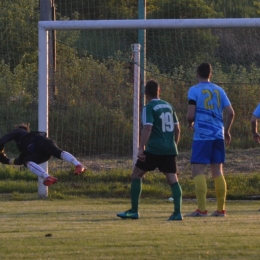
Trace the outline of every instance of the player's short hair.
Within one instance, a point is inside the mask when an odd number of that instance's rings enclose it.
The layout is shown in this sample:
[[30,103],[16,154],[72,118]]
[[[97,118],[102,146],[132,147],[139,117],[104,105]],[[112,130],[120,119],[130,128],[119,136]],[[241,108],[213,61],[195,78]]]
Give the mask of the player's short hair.
[[30,123],[20,123],[22,124],[18,124],[13,127],[18,128],[26,130],[28,132],[30,132]]
[[209,77],[212,72],[212,67],[210,63],[201,63],[197,68],[197,73],[199,77],[204,78],[209,78]]
[[157,81],[153,80],[149,80],[149,82],[148,80],[145,86],[145,94],[151,97],[151,98],[155,98],[158,97],[158,90],[160,87]]

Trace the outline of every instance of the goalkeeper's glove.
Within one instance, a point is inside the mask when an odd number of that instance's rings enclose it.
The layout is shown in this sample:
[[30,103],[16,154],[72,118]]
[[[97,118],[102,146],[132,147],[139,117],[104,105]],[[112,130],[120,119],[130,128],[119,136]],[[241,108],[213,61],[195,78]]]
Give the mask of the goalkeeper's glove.
[[10,160],[6,155],[4,152],[4,150],[0,151],[0,162],[3,164],[9,164],[9,160]]

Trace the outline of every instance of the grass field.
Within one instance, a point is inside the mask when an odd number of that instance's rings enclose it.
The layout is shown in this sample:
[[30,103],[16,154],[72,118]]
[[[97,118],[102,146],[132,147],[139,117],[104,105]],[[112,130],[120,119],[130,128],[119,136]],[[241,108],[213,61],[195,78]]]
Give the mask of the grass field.
[[[260,259],[260,201],[248,199],[251,198],[260,198],[259,192],[260,178],[260,149],[250,149],[235,151],[227,151],[227,160],[224,167],[228,189],[227,217],[186,218],[179,222],[167,222],[168,218],[172,212],[174,206],[168,200],[171,193],[163,175],[158,173],[148,173],[143,183],[143,189],[140,207],[140,220],[123,220],[116,217],[116,213],[130,209],[130,178],[132,163],[131,159],[89,159],[84,162],[89,169],[81,176],[74,176],[72,168],[66,164],[66,168],[52,167],[51,171],[60,181],[49,188],[49,195],[47,199],[39,199],[37,193],[37,177],[27,170],[8,166],[0,166],[0,260],[5,259],[11,260],[20,259],[32,260],[45,259],[82,259],[93,260],[108,259],[119,260],[127,258],[132,260],[201,259]],[[179,178],[183,192],[183,214],[189,213],[197,208],[194,191],[194,183],[191,177],[191,168],[189,162],[189,153],[180,153],[178,160],[178,164],[180,172]],[[208,198],[215,198],[214,184],[208,168],[206,172],[208,187]],[[208,199],[208,209],[211,214],[216,208],[216,203],[214,199]]]
[[[140,206],[140,220],[123,220],[116,217],[116,213],[129,209],[129,199],[93,199],[83,198],[67,200],[36,200],[12,201],[1,195],[0,200],[1,205],[0,214],[0,259],[35,259],[134,259],[138,260],[153,259],[260,259],[259,245],[260,241],[260,201],[248,200],[227,202],[227,217],[186,218],[182,221],[176,222],[168,222],[167,219],[172,211],[172,203],[164,199],[142,199]],[[183,200],[183,215],[196,209],[196,202],[192,200]],[[210,213],[215,210],[215,200],[208,200],[208,209]]]

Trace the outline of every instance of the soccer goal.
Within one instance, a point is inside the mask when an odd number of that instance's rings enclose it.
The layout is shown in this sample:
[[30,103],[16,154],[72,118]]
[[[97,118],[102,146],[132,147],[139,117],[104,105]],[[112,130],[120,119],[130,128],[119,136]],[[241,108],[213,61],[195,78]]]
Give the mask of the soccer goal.
[[[193,45],[195,61],[199,63],[205,60],[212,62],[207,55],[197,54],[194,42],[181,46],[181,42],[188,36],[180,30],[187,30],[191,32],[198,30],[206,31],[215,30],[214,38],[204,33],[200,34],[200,46],[212,46],[213,40],[217,47],[216,36],[222,33],[222,29],[230,28],[247,30],[260,27],[260,19],[256,18],[232,19],[162,19],[140,20],[108,20],[42,21],[38,23],[39,70],[38,85],[38,130],[47,132],[52,137],[51,131],[59,129],[54,136],[62,149],[70,149],[74,146],[79,146],[76,155],[89,154],[95,154],[101,157],[108,153],[122,155],[129,154],[128,149],[132,150],[133,160],[135,159],[139,136],[140,93],[138,91],[140,84],[138,76],[140,72],[140,67],[138,63],[138,54],[143,46],[135,45],[134,49],[135,57],[133,64],[137,65],[134,70],[134,79],[121,79],[121,70],[117,67],[121,65],[124,70],[130,70],[128,66],[119,62],[115,64],[109,59],[105,66],[115,73],[111,77],[107,76],[100,85],[98,83],[102,73],[94,78],[91,73],[92,69],[101,71],[106,69],[100,62],[94,62],[91,55],[85,55],[86,61],[77,61],[71,62],[70,55],[74,51],[65,47],[59,51],[68,54],[60,63],[59,85],[67,87],[58,89],[58,93],[63,93],[58,101],[65,106],[61,109],[55,105],[55,99],[50,100],[49,90],[48,59],[48,51],[50,40],[49,32],[53,30],[58,31],[77,31],[81,30],[92,31],[106,30],[111,32],[115,30],[134,31],[138,29],[145,29],[149,32],[160,30],[149,44],[153,49],[146,57],[147,61],[154,64],[147,68],[150,77],[159,77],[165,86],[165,99],[173,100],[180,117],[180,122],[184,118],[187,86],[194,82],[193,75],[188,78],[194,70],[184,73],[181,66],[177,67],[173,61],[177,62],[181,55],[179,49],[183,49],[183,57],[180,64],[188,64],[191,59],[192,51],[188,55],[188,51]],[[165,44],[159,48],[153,45],[164,30],[182,33],[168,36]],[[81,71],[84,66],[89,66],[87,71],[83,72],[82,79],[77,86],[71,79],[74,75],[74,70]],[[216,69],[215,78],[226,86],[233,80]],[[240,85],[246,81],[240,81],[233,74],[234,67],[227,65],[226,69],[233,75],[233,79],[241,86],[234,95],[238,95],[242,89],[248,86]],[[38,185],[38,195],[43,196],[48,196],[48,190],[39,180]],[[50,103],[53,103],[51,107],[52,119],[55,124],[49,132]],[[125,93],[127,97],[135,95],[135,99],[131,104],[120,94]],[[159,73],[168,61],[169,63],[163,76]],[[257,85],[258,79],[252,77],[248,82]],[[76,126],[69,134],[65,130],[72,125]],[[254,60],[250,66],[246,64],[245,69],[251,68],[258,60]],[[120,33],[119,42],[127,41]],[[123,104],[128,112],[122,115],[122,108]],[[126,131],[133,132],[131,141]],[[171,48],[176,42],[178,36],[177,48]],[[226,39],[231,35],[227,33],[222,39]],[[242,75],[237,65],[237,75]],[[135,42],[127,42],[130,48]],[[109,106],[103,102],[106,98],[109,102]],[[109,95],[111,91],[114,92],[113,98]],[[72,96],[64,99],[64,94]],[[72,111],[72,117],[68,116],[69,111]],[[43,167],[48,170],[47,162]],[[158,61],[157,68],[154,69],[156,61]],[[137,86],[137,92],[134,92],[134,86]],[[78,97],[87,97],[83,101]],[[76,118],[78,114],[82,114],[81,118]],[[97,142],[101,148],[97,151]],[[103,100],[98,96],[103,93]],[[90,112],[92,108],[96,107],[94,112]],[[250,102],[245,101],[245,104],[254,104]],[[85,131],[80,130],[84,125]],[[83,138],[87,135],[88,141]],[[84,79],[89,78],[85,84]],[[132,118],[131,122],[125,121]],[[117,125],[112,125],[115,120]],[[88,88],[91,84],[94,88]],[[108,130],[105,134],[102,130]],[[116,92],[119,87],[120,93]],[[155,56],[156,52],[161,54]],[[190,141],[189,137],[184,139]],[[236,42],[237,46],[241,42]],[[250,106],[246,112],[250,111]],[[98,125],[93,124],[98,121]],[[159,56],[163,57],[160,61]],[[212,53],[216,50],[212,49]]]

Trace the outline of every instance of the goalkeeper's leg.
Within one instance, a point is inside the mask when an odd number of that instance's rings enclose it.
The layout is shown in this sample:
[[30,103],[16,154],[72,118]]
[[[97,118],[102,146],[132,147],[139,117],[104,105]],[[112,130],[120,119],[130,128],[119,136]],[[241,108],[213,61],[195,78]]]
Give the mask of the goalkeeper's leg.
[[39,177],[42,177],[44,179],[43,183],[45,186],[49,186],[56,183],[58,180],[58,179],[52,176],[51,176],[47,173],[45,171],[42,167],[35,163],[31,161],[29,161],[26,163],[25,164],[30,171]]
[[60,157],[61,159],[66,161],[74,165],[75,167],[74,175],[78,175],[84,172],[85,170],[86,172],[86,167],[81,164],[83,163],[81,163],[71,154],[65,151],[62,151]]
[[212,174],[214,179],[216,196],[217,200],[217,210],[211,215],[216,216],[225,216],[226,214],[225,208],[226,198],[227,189],[226,182],[224,177],[222,168],[222,164],[212,164],[211,166]]
[[44,152],[48,153],[53,156],[57,158],[65,161],[75,166],[75,170],[73,174],[78,175],[86,171],[86,167],[80,162],[71,154],[65,151],[62,151],[53,140],[46,139],[43,147],[44,151]]

